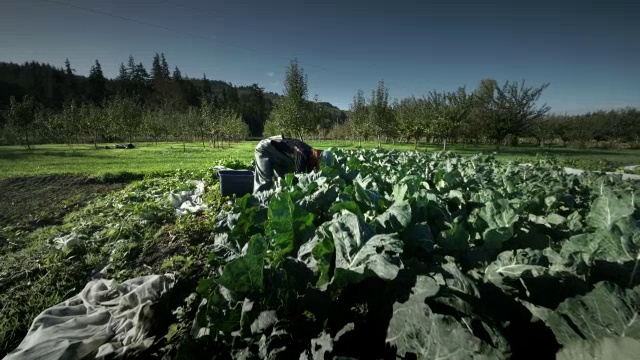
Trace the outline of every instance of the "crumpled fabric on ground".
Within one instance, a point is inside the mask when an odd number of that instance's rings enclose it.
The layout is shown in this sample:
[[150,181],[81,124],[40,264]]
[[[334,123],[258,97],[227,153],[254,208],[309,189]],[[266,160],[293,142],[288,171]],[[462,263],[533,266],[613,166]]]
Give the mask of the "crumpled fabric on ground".
[[89,282],[79,294],[46,310],[36,317],[24,339],[16,349],[4,358],[4,360],[53,359],[114,358],[120,358],[134,354],[146,349],[153,344],[154,338],[147,336],[151,326],[152,312],[151,306],[173,287],[175,279],[172,275],[152,275],[128,280],[120,284],[113,280],[102,279]]
[[[621,175],[622,180],[640,180],[640,175],[615,172],[605,172],[605,174],[610,175]],[[568,167],[564,167],[563,170],[568,175],[575,175],[580,176],[590,172],[586,170]],[[622,168],[628,170],[633,170],[640,166],[640,165],[634,165],[630,166],[626,166]],[[531,167],[533,164],[526,163],[524,164],[519,164],[522,166],[527,166]]]
[[203,204],[203,200],[202,196],[205,190],[205,186],[204,181],[195,181],[196,185],[196,189],[193,191],[182,191],[178,193],[170,193],[169,198],[173,207],[176,209],[176,215],[179,216],[189,212],[193,213],[208,207]]
[[58,249],[66,248],[70,247],[74,247],[82,243],[87,240],[87,236],[73,232],[72,233],[62,236],[57,237],[52,240],[51,241],[54,247]]
[[[621,175],[623,181],[624,180],[640,180],[640,175],[634,174],[626,174],[615,172],[606,172],[607,175]],[[566,167],[564,169],[566,174],[571,175],[577,175],[579,176],[584,174],[588,172],[588,171],[582,169],[578,169]]]

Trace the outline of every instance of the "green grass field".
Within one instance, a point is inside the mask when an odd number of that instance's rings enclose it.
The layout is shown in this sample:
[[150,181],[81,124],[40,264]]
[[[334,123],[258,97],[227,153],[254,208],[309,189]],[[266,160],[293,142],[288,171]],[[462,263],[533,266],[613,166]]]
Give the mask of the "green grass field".
[[[223,149],[203,148],[202,143],[187,143],[185,152],[182,143],[138,143],[136,149],[127,150],[121,149],[95,149],[93,145],[83,144],[70,146],[64,145],[37,145],[32,151],[20,146],[0,146],[0,178],[56,174],[78,174],[96,176],[107,173],[114,174],[125,172],[140,174],[169,171],[177,169],[194,170],[209,166],[219,159],[228,159],[244,161],[251,161],[256,140],[238,143],[233,143]],[[531,161],[538,155],[547,156],[554,156],[564,165],[593,170],[613,170],[619,166],[640,164],[640,150],[610,149],[541,148],[528,146],[508,147],[497,150],[492,146],[454,145],[449,150],[465,155],[496,152],[499,160]],[[358,148],[356,143],[340,141],[310,141],[311,145],[321,149],[329,147]],[[413,144],[383,144],[383,148],[392,148],[404,150],[413,150]],[[418,149],[430,151],[441,151],[440,145],[423,145]],[[373,148],[377,145],[373,142],[365,142],[363,148]]]

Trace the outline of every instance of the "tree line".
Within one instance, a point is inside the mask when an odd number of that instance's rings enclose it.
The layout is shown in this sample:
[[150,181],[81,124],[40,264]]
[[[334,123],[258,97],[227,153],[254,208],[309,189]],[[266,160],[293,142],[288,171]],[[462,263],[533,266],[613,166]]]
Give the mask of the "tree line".
[[[178,67],[170,68],[164,54],[155,54],[149,72],[142,62],[137,62],[131,55],[126,63],[120,65],[118,77],[107,79],[98,60],[93,64],[87,77],[78,75],[67,58],[63,68],[32,62],[22,64],[0,63],[0,144],[20,143],[30,147],[31,143],[89,141],[96,143],[140,139],[156,140],[206,138],[219,143],[221,139],[239,139],[249,136],[261,136],[265,123],[275,103],[281,102],[281,96],[275,93],[267,92],[256,83],[249,86],[237,86],[221,81],[207,79],[206,75],[199,79],[184,76]],[[344,117],[344,113],[330,104],[317,102],[318,106],[333,117]]]
[[[99,61],[95,62],[87,78],[76,76],[68,61],[60,70],[34,63],[23,66],[35,70],[22,74],[14,63],[13,82],[7,80],[7,66],[0,65],[0,95],[31,89],[20,97],[10,96],[4,114],[4,134],[10,133],[27,146],[37,136],[42,141],[73,143],[81,137],[90,139],[97,145],[102,140],[145,138],[156,141],[179,138],[190,139],[240,139],[250,134],[254,136],[282,134],[302,138],[342,139],[360,143],[364,140],[374,140],[378,143],[401,141],[414,143],[416,148],[420,142],[441,143],[444,149],[451,143],[517,145],[522,139],[541,145],[561,144],[607,146],[622,145],[640,148],[640,110],[633,108],[593,112],[577,115],[553,114],[547,104],[539,104],[540,97],[549,84],[530,86],[523,82],[506,81],[502,85],[493,79],[483,79],[472,92],[463,87],[453,91],[432,91],[420,97],[413,96],[401,99],[390,99],[389,91],[382,80],[367,98],[363,90],[358,90],[346,113],[319,100],[317,94],[310,100],[307,77],[297,60],[292,60],[286,70],[283,96],[265,92],[257,84],[247,87],[235,87],[224,82],[184,77],[176,66],[172,73],[163,54],[155,54],[150,73],[130,56],[127,65],[121,64],[118,78],[111,80],[105,79]],[[38,77],[46,82],[33,81]]]
[[550,113],[550,107],[545,104],[539,104],[540,97],[549,84],[530,86],[523,81],[519,82],[507,81],[500,85],[495,79],[483,79],[472,92],[463,87],[453,91],[432,91],[421,97],[412,97],[390,100],[389,91],[382,80],[367,98],[363,90],[358,90],[349,107],[346,121],[339,121],[324,127],[320,119],[325,118],[312,102],[308,102],[307,79],[303,70],[296,61],[292,61],[286,73],[284,100],[275,105],[265,126],[266,135],[279,134],[349,140],[360,143],[364,140],[375,140],[380,147],[383,142],[405,141],[414,143],[416,148],[420,142],[441,143],[446,151],[447,143],[516,145],[522,140],[530,140],[540,146],[559,143],[564,146],[568,143],[579,146],[621,145],[640,147],[640,109],[630,108],[606,111],[602,110],[578,115],[562,115]]
[[607,111],[602,110],[576,115],[551,114],[549,105],[539,103],[540,96],[549,85],[529,86],[523,81],[517,82],[507,81],[500,85],[494,79],[483,79],[473,92],[461,87],[455,91],[432,91],[424,96],[390,100],[388,90],[381,80],[368,99],[360,89],[354,97],[349,109],[347,122],[334,127],[326,137],[356,141],[368,140],[385,141],[412,141],[416,148],[420,141],[443,144],[445,150],[448,142],[471,144],[517,145],[523,139],[539,146],[549,145],[596,146],[615,146],[640,147],[640,109],[631,107]]

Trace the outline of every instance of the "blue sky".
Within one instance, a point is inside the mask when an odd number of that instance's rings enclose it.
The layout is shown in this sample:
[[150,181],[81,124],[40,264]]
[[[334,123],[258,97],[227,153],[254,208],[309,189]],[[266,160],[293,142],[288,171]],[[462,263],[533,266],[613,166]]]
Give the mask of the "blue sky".
[[0,61],[21,62],[35,60],[61,66],[67,56],[79,74],[86,74],[94,59],[99,58],[108,77],[116,76],[119,66],[131,54],[149,68],[155,52],[164,52],[171,67],[176,65],[189,76],[224,80],[241,86],[256,82],[270,91],[281,92],[284,71],[290,59],[297,57],[308,75],[309,92],[346,110],[358,88],[368,94],[381,78],[389,85],[391,97],[420,96],[431,90],[453,90],[463,85],[472,90],[482,78],[492,77],[500,81],[525,79],[530,85],[551,84],[541,99],[557,113],[575,113],[628,106],[640,106],[640,1],[593,1],[543,0],[518,5],[519,1],[412,1],[398,0],[392,1],[210,0],[54,0],[177,30],[172,31],[73,8],[44,0],[3,0],[0,4]]

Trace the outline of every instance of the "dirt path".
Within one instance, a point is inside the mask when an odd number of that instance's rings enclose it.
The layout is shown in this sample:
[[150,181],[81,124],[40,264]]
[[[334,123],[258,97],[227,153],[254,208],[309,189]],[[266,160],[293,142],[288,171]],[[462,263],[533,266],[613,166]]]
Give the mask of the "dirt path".
[[94,179],[78,176],[51,175],[38,177],[19,177],[0,180],[0,227],[10,225],[21,229],[30,230],[47,225],[60,224],[65,215],[84,206],[92,199],[113,190],[121,188],[126,184],[122,183],[102,183]]

